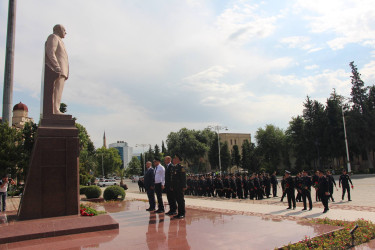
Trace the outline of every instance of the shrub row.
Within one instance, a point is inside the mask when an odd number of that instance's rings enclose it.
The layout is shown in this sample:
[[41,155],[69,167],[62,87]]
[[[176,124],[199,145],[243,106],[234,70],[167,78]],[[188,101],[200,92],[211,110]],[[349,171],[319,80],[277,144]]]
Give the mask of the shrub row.
[[[103,198],[107,201],[112,200],[124,200],[126,195],[125,192],[124,188],[117,186],[110,186],[105,189],[105,190],[103,194]],[[101,189],[97,186],[93,185],[89,186],[80,186],[80,193],[81,195],[85,195],[87,199],[98,198],[100,197],[102,193]]]

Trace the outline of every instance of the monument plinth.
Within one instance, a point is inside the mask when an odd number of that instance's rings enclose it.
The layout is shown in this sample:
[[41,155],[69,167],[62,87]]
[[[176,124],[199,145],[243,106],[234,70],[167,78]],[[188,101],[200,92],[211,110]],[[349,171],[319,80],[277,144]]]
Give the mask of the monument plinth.
[[23,220],[72,215],[77,215],[79,212],[79,176],[78,172],[79,158],[79,148],[78,129],[74,126],[74,121],[70,115],[51,115],[59,118],[48,117],[41,119],[40,125],[37,132],[37,137],[34,146],[24,192],[19,209],[18,214],[19,219]]

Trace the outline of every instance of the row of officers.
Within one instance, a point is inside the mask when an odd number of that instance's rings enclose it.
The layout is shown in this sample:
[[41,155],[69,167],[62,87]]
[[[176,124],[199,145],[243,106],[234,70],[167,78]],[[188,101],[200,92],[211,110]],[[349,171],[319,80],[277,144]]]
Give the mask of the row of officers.
[[[280,186],[275,171],[273,174],[263,173],[255,173],[250,176],[238,174],[235,175],[231,174],[222,176],[209,174],[196,176],[190,175],[187,178],[187,188],[184,195],[228,198],[247,199],[247,198],[259,200],[266,198],[277,197],[277,190]],[[287,196],[288,202],[288,209],[296,209],[296,202],[303,202],[304,207],[303,210],[307,210],[307,201],[309,204],[309,209],[312,209],[311,191],[315,188],[315,200],[323,202],[325,214],[328,210],[328,200],[331,199],[334,203],[333,193],[335,188],[337,190],[336,182],[330,171],[325,172],[321,170],[315,172],[314,176],[310,176],[308,171],[303,171],[292,178],[290,171],[286,171],[281,181],[282,194],[281,201]],[[348,201],[351,201],[350,188],[354,188],[352,181],[344,169],[339,179],[339,187],[342,187],[342,201],[347,192]]]

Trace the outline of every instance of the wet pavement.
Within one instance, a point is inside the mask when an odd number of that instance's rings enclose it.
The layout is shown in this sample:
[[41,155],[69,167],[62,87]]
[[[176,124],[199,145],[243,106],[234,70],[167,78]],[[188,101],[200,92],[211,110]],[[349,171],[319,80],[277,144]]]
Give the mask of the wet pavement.
[[145,201],[127,201],[120,202],[111,202],[103,204],[104,208],[120,225],[119,230],[112,230],[33,240],[0,245],[0,249],[180,249],[273,249],[292,242],[297,242],[306,236],[313,237],[337,229],[337,227],[322,225],[316,225],[306,222],[287,220],[271,219],[254,216],[240,215],[197,209],[188,209],[185,219],[175,219],[163,214],[157,214],[144,211],[149,206]]

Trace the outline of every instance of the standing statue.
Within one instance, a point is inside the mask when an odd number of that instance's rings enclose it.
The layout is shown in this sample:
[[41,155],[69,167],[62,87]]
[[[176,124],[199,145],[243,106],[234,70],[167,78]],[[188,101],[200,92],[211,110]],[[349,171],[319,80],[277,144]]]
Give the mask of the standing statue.
[[65,37],[66,33],[64,26],[58,24],[53,27],[53,34],[49,35],[45,44],[45,67],[44,71],[43,102],[43,117],[54,114],[55,115],[61,115],[60,108],[62,94],[65,82],[68,78],[69,74],[69,69],[68,56],[64,44],[62,40]]

